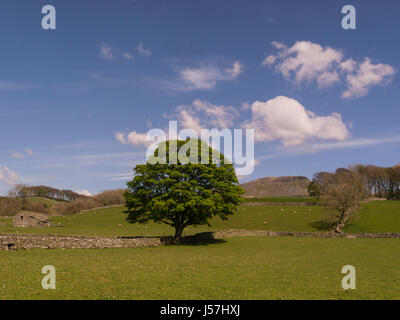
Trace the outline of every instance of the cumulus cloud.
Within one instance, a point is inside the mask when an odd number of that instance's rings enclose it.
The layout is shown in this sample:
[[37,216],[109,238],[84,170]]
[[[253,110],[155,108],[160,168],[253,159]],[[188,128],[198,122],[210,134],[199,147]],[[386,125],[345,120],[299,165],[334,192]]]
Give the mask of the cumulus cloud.
[[239,61],[235,61],[231,68],[227,68],[223,70],[217,67],[212,65],[202,66],[198,68],[186,68],[180,71],[180,78],[184,85],[176,87],[179,89],[184,90],[190,90],[203,89],[207,90],[211,89],[215,87],[218,81],[228,81],[236,79],[243,71],[243,66]]
[[13,185],[17,183],[19,178],[18,174],[17,174],[11,170],[6,166],[0,166],[0,181],[4,181],[7,185]]
[[318,116],[307,110],[296,100],[283,96],[279,96],[265,102],[256,101],[251,105],[252,119],[244,124],[245,127],[255,129],[255,138],[256,142],[262,142],[280,140],[285,147],[302,144],[310,140],[320,139],[321,140],[331,140],[342,141],[348,138],[349,134],[347,127],[342,120],[341,115],[334,113],[328,116]]
[[330,47],[324,47],[318,44],[307,41],[298,41],[292,47],[288,47],[284,44],[279,42],[272,42],[272,46],[279,51],[277,54],[271,54],[266,57],[262,63],[263,67],[269,67],[274,66],[276,72],[282,74],[285,79],[292,81],[297,84],[316,82],[321,89],[342,82],[341,76],[345,76],[343,80],[349,88],[341,94],[343,98],[347,98],[360,97],[368,93],[369,89],[374,86],[390,81],[395,72],[394,68],[389,65],[383,64],[373,64],[369,58],[366,58],[364,62],[360,63],[350,58],[344,60],[344,55],[341,50],[334,49]]
[[363,63],[360,64],[356,72],[357,73],[347,74],[347,84],[348,88],[342,95],[343,98],[348,98],[359,97],[363,96],[367,94],[370,87],[383,83],[387,81],[390,81],[395,72],[394,68],[389,65],[381,64],[371,64],[370,58],[366,58]]
[[178,106],[173,114],[167,117],[171,119],[175,119],[182,127],[194,129],[198,133],[200,133],[201,128],[210,128],[208,129],[216,128],[220,129],[232,127],[234,119],[238,117],[239,113],[233,106],[215,105],[209,102],[197,99],[192,102],[192,105],[186,105]]
[[148,48],[146,49],[143,44],[143,43],[140,42],[138,45],[138,49],[137,47],[139,53],[146,57],[150,57],[152,54],[152,52]]
[[99,57],[103,59],[109,60],[113,60],[115,56],[114,54],[114,50],[112,46],[108,44],[104,43],[103,43],[100,48],[100,50]]
[[86,196],[91,197],[94,195],[87,190],[85,189],[82,190],[78,190],[74,191],[75,193]]
[[[238,111],[233,106],[215,105],[206,101],[196,99],[189,105],[183,105],[177,106],[173,112],[169,114],[164,114],[164,117],[172,121],[176,121],[180,129],[193,129],[199,136],[202,129],[211,129],[215,128],[220,129],[228,128],[234,125],[234,121],[239,115]],[[116,132],[114,136],[118,141],[124,144],[130,144],[136,146],[147,146],[152,143],[146,140],[147,134],[145,133],[139,133],[135,131],[131,131],[130,133],[124,134],[120,132]],[[168,136],[168,129],[163,130]]]
[[124,144],[126,143],[124,134],[120,132],[116,132],[114,135],[115,138],[120,142]]
[[278,42],[273,42],[273,46],[280,51],[278,55],[270,55],[264,60],[263,65],[269,65],[274,64],[278,59],[279,61],[275,68],[276,71],[282,74],[285,78],[290,79],[294,76],[294,79],[298,84],[304,81],[311,81],[316,80],[320,77],[330,78],[327,74],[331,73],[335,65],[341,61],[343,56],[341,52],[328,47],[324,48],[318,44],[306,41],[301,41],[295,43],[292,47],[288,48],[283,44]]
[[132,131],[127,134],[126,135],[120,132],[116,132],[114,136],[118,141],[124,144],[130,144],[135,146],[139,146],[143,145],[145,146],[151,144],[151,142],[147,141],[147,134],[145,133],[137,133],[136,131]]
[[[349,136],[349,131],[340,114],[336,113],[326,116],[318,116],[304,107],[296,100],[283,96],[279,96],[265,102],[257,101],[239,109],[245,112],[252,112],[249,120],[239,123],[240,115],[238,109],[231,106],[217,105],[199,99],[195,100],[189,105],[177,106],[173,113],[163,115],[170,120],[177,121],[178,129],[193,129],[199,137],[202,129],[246,128],[255,130],[255,142],[264,142],[281,141],[284,147],[289,147],[315,141],[345,141]],[[138,146],[151,144],[146,139],[146,134],[133,131],[125,135],[119,132],[115,134],[115,138],[122,143]],[[164,130],[168,137],[168,129]]]

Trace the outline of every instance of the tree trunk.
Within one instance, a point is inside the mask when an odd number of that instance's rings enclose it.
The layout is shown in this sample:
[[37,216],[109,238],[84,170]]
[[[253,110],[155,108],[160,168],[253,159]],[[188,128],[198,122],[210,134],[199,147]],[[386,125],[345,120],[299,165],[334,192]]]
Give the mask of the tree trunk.
[[345,223],[345,211],[342,211],[341,214],[339,222],[337,223],[334,229],[336,233],[342,233],[342,228],[344,227]]
[[180,240],[181,240],[184,228],[183,227],[179,225],[175,225],[175,233],[174,238],[175,242],[180,242]]

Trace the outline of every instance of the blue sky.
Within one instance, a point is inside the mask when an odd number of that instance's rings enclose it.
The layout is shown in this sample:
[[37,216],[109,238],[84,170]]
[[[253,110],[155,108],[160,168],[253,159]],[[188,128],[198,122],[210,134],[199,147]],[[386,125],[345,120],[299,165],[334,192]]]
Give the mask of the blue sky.
[[[14,183],[41,184],[62,188],[96,193],[106,189],[124,187],[134,165],[144,161],[146,148],[141,142],[142,135],[152,128],[167,128],[169,119],[192,125],[241,128],[247,125],[255,127],[256,141],[255,150],[257,165],[253,174],[243,181],[264,176],[301,175],[311,177],[316,172],[359,163],[388,166],[400,163],[399,53],[400,5],[399,1],[351,1],[357,12],[357,30],[343,30],[341,26],[341,9],[348,1],[127,1],[39,1],[3,0],[0,6],[0,34],[2,39],[0,79],[0,131],[2,135],[0,158],[0,194],[5,194]],[[56,9],[56,30],[42,30],[41,25],[41,7],[51,3]]]

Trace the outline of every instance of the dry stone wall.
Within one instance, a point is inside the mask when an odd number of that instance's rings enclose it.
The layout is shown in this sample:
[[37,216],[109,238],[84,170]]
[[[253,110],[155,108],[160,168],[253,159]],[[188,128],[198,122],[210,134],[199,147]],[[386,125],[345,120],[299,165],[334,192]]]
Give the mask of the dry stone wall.
[[[22,235],[0,234],[0,250],[61,249],[94,249],[117,248],[153,247],[174,244],[172,237],[122,237],[115,238],[99,237],[55,236],[57,235]],[[303,237],[328,238],[400,238],[400,233],[360,233],[356,234],[336,233],[298,232],[282,232],[259,230],[241,230],[234,229],[230,230],[225,230],[201,233],[191,236],[185,236],[181,243],[194,243],[211,241],[218,238],[241,237],[275,237],[284,236]]]
[[321,203],[317,202],[254,202],[248,201],[250,202],[245,202],[241,204],[244,206],[321,206]]
[[135,247],[158,246],[163,244],[160,238],[134,238],[128,239],[97,237],[79,237],[44,235],[0,235],[0,249],[6,250],[33,249],[89,249],[112,248],[130,248]]

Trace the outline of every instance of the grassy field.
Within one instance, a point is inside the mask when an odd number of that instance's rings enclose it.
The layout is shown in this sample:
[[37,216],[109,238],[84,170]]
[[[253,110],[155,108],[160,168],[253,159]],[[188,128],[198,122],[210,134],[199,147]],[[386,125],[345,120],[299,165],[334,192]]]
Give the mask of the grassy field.
[[61,200],[57,200],[41,197],[28,197],[30,198],[25,198],[29,201],[35,203],[42,203],[50,207],[54,205],[59,204],[61,202],[65,202]]
[[[211,227],[204,226],[186,228],[186,234],[191,234],[199,232],[214,230],[239,229],[258,230],[285,231],[324,232],[329,231],[330,226],[324,223],[327,213],[325,208],[317,206],[242,206],[235,215],[231,216],[226,222],[217,217],[211,220]],[[153,236],[172,235],[173,229],[163,224],[149,223],[145,225],[131,225],[126,222],[122,207],[105,208],[67,216],[52,217],[53,222],[59,223],[64,227],[55,227],[38,229],[28,228],[13,228],[10,220],[0,220],[7,223],[5,227],[0,227],[0,233],[42,233],[68,235],[126,236]],[[364,203],[351,220],[344,231],[351,233],[366,232],[400,232],[400,202],[390,201],[373,201],[375,202]]]
[[[326,215],[326,209],[318,206],[242,206],[235,215],[231,216],[226,222],[217,217],[211,220],[211,227],[203,226],[186,228],[186,234],[192,234],[205,231],[215,230],[238,229],[284,231],[325,232],[331,230],[324,222]],[[64,226],[38,229],[28,228],[13,228],[10,220],[0,220],[8,224],[4,227],[0,227],[0,233],[40,233],[70,235],[125,236],[153,236],[172,235],[173,229],[163,224],[149,223],[145,225],[131,225],[126,222],[122,207],[112,207],[66,216],[52,217],[53,222],[58,223]],[[400,232],[400,202],[384,201],[376,201],[363,204],[345,229],[346,232],[354,233],[363,232]]]
[[[0,250],[0,299],[262,299],[400,299],[400,257],[398,253],[399,239],[321,239],[281,237],[279,238],[233,238],[207,245],[158,247],[154,248],[87,250],[41,250],[6,252]],[[355,266],[357,273],[357,290],[343,290],[341,286],[341,268],[349,264]],[[42,290],[41,285],[42,276],[41,269],[45,265],[54,265],[57,273],[57,290]]]
[[[14,228],[11,224],[11,220],[7,220],[8,225],[5,227],[0,227],[0,233],[40,233],[70,235],[124,236],[132,236],[151,235],[155,236],[166,235],[172,235],[173,229],[167,225],[161,224],[149,223],[145,225],[134,225],[128,224],[125,220],[124,207],[113,207],[111,208],[102,209],[66,216],[58,216],[52,218],[53,222],[60,223],[64,227],[54,227],[38,229],[30,228]],[[240,207],[237,213],[229,218],[229,220],[224,221],[217,217],[211,220],[211,227],[203,226],[186,228],[186,234],[191,234],[206,231],[214,230],[237,229],[262,230],[285,231],[313,231],[318,232],[327,230],[321,229],[320,222],[323,217],[323,213],[324,209],[320,207],[294,206],[256,206],[252,207]]]
[[356,213],[353,219],[350,220],[344,231],[348,232],[358,233],[363,232],[396,232],[400,233],[400,201],[376,201],[361,205],[361,208]]
[[[278,237],[274,238],[247,238],[243,237],[220,240],[207,244],[145,248],[123,249],[0,251],[0,299],[400,299],[400,270],[399,239],[339,239]],[[222,221],[218,218],[211,219],[212,227],[187,228],[186,235],[211,230],[234,229],[325,232],[323,221],[326,213],[324,208],[317,206],[277,206],[243,206],[227,221]],[[53,217],[53,221],[65,226],[39,229],[16,229],[11,226],[11,220],[5,220],[8,226],[0,227],[0,233],[46,233],[68,235],[127,236],[150,235],[154,236],[169,235],[173,230],[163,224],[131,225],[126,222],[122,207],[114,207],[67,216]],[[350,232],[400,232],[400,202],[377,201],[363,204],[345,231]],[[357,289],[345,291],[341,288],[341,267],[349,264],[355,266],[357,271]],[[54,265],[57,272],[57,289],[48,291],[41,288],[41,268],[45,265]]]

